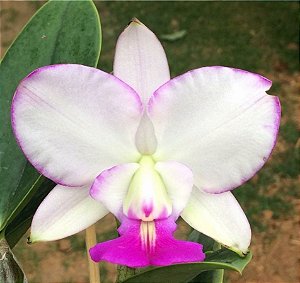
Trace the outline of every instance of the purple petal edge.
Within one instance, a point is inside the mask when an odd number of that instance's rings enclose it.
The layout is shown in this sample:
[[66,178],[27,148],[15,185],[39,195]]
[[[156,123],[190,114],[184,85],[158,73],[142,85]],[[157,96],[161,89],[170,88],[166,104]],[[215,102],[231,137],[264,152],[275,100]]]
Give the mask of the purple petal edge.
[[116,171],[120,170],[120,165],[117,165],[102,171],[95,179],[91,186],[89,191],[90,195],[92,198],[100,200],[102,198],[98,196],[101,195],[102,190],[102,186],[105,182],[107,178],[109,178],[110,175],[115,174],[116,174]]
[[158,88],[153,94],[150,98],[148,102],[148,110],[150,113],[153,106],[154,100],[160,99],[159,98],[159,96],[163,93],[164,89],[164,88],[168,88],[170,85],[174,84],[178,81],[183,81],[187,78],[185,77],[193,76],[200,72],[207,70],[212,70],[229,69],[234,71],[235,72],[243,74],[255,76],[258,78],[258,82],[259,82],[265,87],[265,91],[269,90],[272,84],[272,81],[261,75],[244,70],[241,69],[222,66],[206,66],[208,67],[203,67],[191,70],[174,78],[173,78]]
[[[159,103],[160,96],[164,95],[164,90],[169,88],[178,82],[183,81],[189,76],[193,76],[200,72],[207,70],[212,70],[229,69],[242,74],[255,76],[258,80],[258,82],[263,87],[265,91],[269,90],[272,85],[272,81],[268,79],[261,75],[244,70],[236,68],[227,67],[221,66],[209,66],[191,70],[187,72],[172,79],[161,86],[155,91],[148,101],[147,110],[151,117],[152,108],[154,103]],[[211,192],[210,189],[201,188],[204,192],[212,194],[217,194],[225,192],[230,191],[244,184],[256,174],[264,165],[270,157],[275,147],[277,141],[279,128],[280,124],[281,114],[281,107],[280,102],[278,97],[269,95],[274,101],[274,117],[275,115],[273,133],[274,139],[272,147],[270,147],[270,150],[263,159],[261,163],[247,176],[242,179],[240,183],[231,186],[220,190],[219,191]]]
[[30,73],[24,78],[20,82],[13,96],[11,106],[11,124],[13,133],[15,137],[17,143],[19,147],[28,161],[32,164],[39,173],[43,175],[60,185],[70,187],[76,187],[81,186],[86,184],[66,184],[60,179],[55,178],[51,176],[45,167],[41,166],[37,163],[33,162],[29,156],[23,149],[22,143],[21,139],[17,133],[16,126],[16,119],[15,110],[16,104],[20,98],[21,94],[18,90],[22,83],[28,79],[32,79],[36,76],[43,71],[50,69],[63,67],[67,67],[80,66],[93,71],[96,72],[107,75],[108,78],[112,79],[118,83],[123,85],[134,97],[136,101],[140,108],[141,113],[143,110],[143,104],[139,96],[134,89],[127,84],[125,82],[114,76],[98,69],[92,67],[86,66],[79,64],[52,64],[54,65],[43,66],[36,69]]
[[278,138],[278,134],[280,125],[281,113],[281,106],[279,98],[275,96],[270,96],[274,99],[275,118],[273,131],[275,132],[273,134],[274,138],[272,147],[270,147],[270,150],[268,154],[264,157],[262,161],[254,170],[250,175],[242,179],[240,183],[236,185],[226,188],[216,192],[212,192],[203,188],[201,190],[207,193],[214,194],[218,194],[230,191],[244,184],[252,178],[266,163],[270,157],[276,145],[277,140]]
[[[37,163],[32,161],[31,159],[27,153],[23,150],[21,139],[17,133],[16,127],[15,116],[15,104],[18,100],[20,95],[18,90],[16,90],[14,94],[11,106],[11,124],[13,133],[15,137],[16,142],[25,157],[38,172],[39,173],[54,181],[57,184],[68,187],[79,187],[76,185],[70,185],[63,182],[62,180],[51,178],[50,177],[45,167],[41,166]],[[35,70],[26,77],[27,78],[39,72],[37,71],[39,70]]]

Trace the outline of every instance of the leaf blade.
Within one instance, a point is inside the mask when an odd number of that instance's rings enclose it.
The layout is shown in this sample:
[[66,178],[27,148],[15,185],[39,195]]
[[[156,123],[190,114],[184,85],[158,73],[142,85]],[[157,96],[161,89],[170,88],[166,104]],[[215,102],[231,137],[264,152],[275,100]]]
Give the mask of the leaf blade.
[[13,248],[20,239],[26,232],[30,226],[32,221],[33,216],[40,204],[47,195],[52,189],[55,184],[51,181],[45,178],[39,187],[34,188],[34,192],[33,196],[28,203],[7,226],[5,229],[5,237],[10,247]]
[[30,191],[34,189],[33,185],[39,178],[44,179],[33,167],[28,164],[14,139],[11,129],[10,122],[10,104],[15,89],[21,79],[36,68],[46,65],[61,63],[73,63],[82,64],[90,66],[96,66],[99,58],[101,39],[101,32],[99,16],[91,0],[77,2],[63,1],[50,1],[43,6],[33,17],[25,27],[6,53],[0,65],[0,103],[1,107],[0,126],[1,139],[0,146],[0,177],[1,181],[0,194],[0,232],[9,223],[19,210],[23,208],[30,197]]
[[[181,283],[188,282],[204,271],[222,269],[232,270],[241,273],[245,267],[250,261],[253,256],[250,252],[246,257],[242,258],[235,253],[229,250],[225,249],[221,249],[208,255],[206,260],[204,262],[200,262],[184,264],[178,264],[169,266],[153,268],[148,269],[124,281],[124,283],[137,283],[164,282]],[[158,277],[160,281],[156,281]]]

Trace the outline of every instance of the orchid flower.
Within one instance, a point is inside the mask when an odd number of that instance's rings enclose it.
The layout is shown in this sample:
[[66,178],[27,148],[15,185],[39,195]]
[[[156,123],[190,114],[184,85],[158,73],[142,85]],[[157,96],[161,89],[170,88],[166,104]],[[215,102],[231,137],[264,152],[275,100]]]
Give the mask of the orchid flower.
[[16,91],[12,106],[12,124],[15,136],[26,157],[38,171],[58,184],[42,202],[33,219],[31,233],[31,242],[60,239],[76,233],[88,227],[111,211],[121,223],[118,238],[98,244],[90,250],[91,258],[97,262],[103,260],[132,267],[202,261],[205,257],[201,244],[176,240],[173,236],[176,226],[175,220],[180,216],[192,227],[241,254],[248,251],[251,235],[250,226],[243,211],[230,191],[250,179],[266,162],[275,144],[280,120],[280,104],[278,98],[267,94],[272,82],[262,76],[238,69],[217,66],[195,69],[171,80],[165,52],[155,35],[138,20],[133,20],[118,39],[112,75],[94,68],[72,64],[64,64],[41,67],[23,79]]

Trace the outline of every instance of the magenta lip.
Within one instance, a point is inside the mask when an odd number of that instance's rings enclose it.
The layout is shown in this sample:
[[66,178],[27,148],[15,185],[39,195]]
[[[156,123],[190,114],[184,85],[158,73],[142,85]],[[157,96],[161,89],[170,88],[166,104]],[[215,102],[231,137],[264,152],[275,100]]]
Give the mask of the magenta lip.
[[140,227],[142,222],[124,217],[121,225],[118,230],[120,237],[112,240],[100,243],[93,247],[89,250],[91,258],[96,262],[103,261],[107,261],[118,264],[136,268],[138,267],[157,266],[165,266],[173,264],[187,263],[203,261],[205,259],[205,255],[203,252],[203,247],[201,244],[187,241],[177,240],[173,237],[173,233],[176,229],[176,225],[173,219],[171,218],[155,221],[155,236],[152,243],[143,241],[141,237]]

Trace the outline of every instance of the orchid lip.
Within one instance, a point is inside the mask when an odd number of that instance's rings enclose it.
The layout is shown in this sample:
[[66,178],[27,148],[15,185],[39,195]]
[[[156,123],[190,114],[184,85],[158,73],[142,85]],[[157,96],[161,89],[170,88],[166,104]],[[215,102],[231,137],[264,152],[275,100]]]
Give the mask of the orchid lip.
[[147,251],[148,253],[154,250],[155,249],[156,239],[156,230],[154,221],[142,221],[140,227],[140,235],[143,249]]
[[150,222],[146,222],[130,219],[124,217],[121,225],[118,230],[120,237],[103,243],[100,243],[90,249],[91,258],[96,262],[103,260],[118,264],[136,268],[141,267],[145,267],[150,265],[159,266],[164,266],[179,263],[200,261],[204,261],[205,255],[202,250],[202,245],[197,243],[177,240],[172,235],[176,228],[176,224],[172,218],[164,219]]

